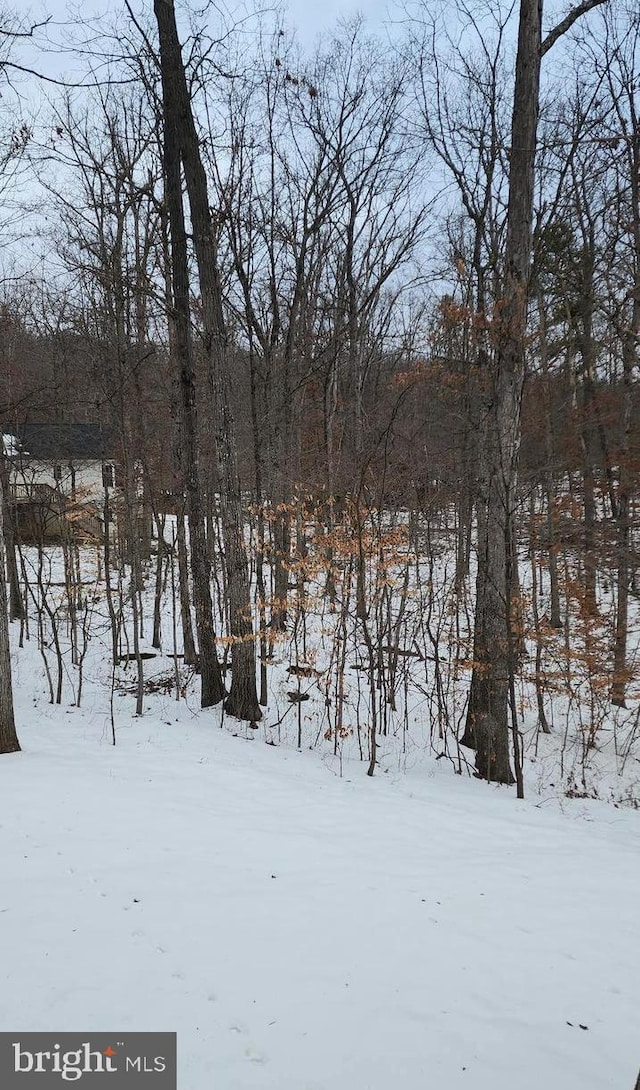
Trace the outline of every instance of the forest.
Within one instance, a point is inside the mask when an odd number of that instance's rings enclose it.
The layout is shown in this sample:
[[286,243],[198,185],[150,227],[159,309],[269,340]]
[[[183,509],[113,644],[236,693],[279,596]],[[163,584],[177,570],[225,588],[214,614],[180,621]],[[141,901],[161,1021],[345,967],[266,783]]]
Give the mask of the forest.
[[[111,16],[65,25],[5,10],[0,28],[1,425],[0,614],[0,754],[18,751],[21,724],[14,712],[10,657],[35,645],[49,703],[81,706],[87,676],[109,696],[109,740],[116,746],[122,708],[143,717],[158,692],[209,711],[234,734],[317,753],[334,768],[357,775],[437,761],[454,773],[529,790],[640,807],[640,10],[632,0],[554,5],[463,0],[408,3],[384,29],[371,30],[362,16],[344,19],[312,45],[302,45],[285,14],[273,11],[237,14],[165,0],[139,6],[127,0]],[[100,437],[91,451],[68,445],[80,434]],[[96,462],[97,487],[81,469]],[[36,454],[37,433],[53,445]]]

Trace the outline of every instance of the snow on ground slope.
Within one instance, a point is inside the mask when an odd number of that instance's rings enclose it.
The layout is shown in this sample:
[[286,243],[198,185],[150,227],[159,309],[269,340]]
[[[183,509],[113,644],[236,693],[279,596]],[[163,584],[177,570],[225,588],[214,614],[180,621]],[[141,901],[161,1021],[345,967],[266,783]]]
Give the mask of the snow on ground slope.
[[338,778],[313,755],[246,741],[220,730],[216,713],[193,715],[184,703],[158,702],[157,713],[136,720],[121,713],[117,747],[108,745],[108,716],[89,699],[87,710],[53,708],[33,693],[28,670],[18,661],[16,678],[23,753],[0,758],[0,1026],[16,1030],[177,1030],[180,1090],[560,1090],[631,1090],[640,1061],[640,814],[595,803],[517,803],[511,791],[456,777],[439,765],[409,776],[367,778],[358,764]]

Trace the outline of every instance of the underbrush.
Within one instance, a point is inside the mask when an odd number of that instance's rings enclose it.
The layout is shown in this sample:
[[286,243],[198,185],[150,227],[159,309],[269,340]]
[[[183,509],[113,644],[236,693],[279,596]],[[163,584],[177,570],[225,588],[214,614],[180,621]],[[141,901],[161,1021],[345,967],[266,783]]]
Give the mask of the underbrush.
[[[266,553],[261,598],[254,570],[256,644],[266,703],[259,725],[220,719],[235,732],[276,745],[315,750],[338,774],[357,761],[369,771],[411,769],[419,765],[446,766],[456,775],[473,775],[473,753],[461,746],[473,660],[473,557],[462,579],[446,516],[428,519],[404,512],[344,510],[329,530],[311,504],[298,519],[298,537],[288,565],[287,628],[278,632],[269,622],[273,557]],[[543,562],[521,548],[520,589],[517,603],[519,655],[515,676],[516,716],[522,743],[527,791],[542,795],[601,800],[620,806],[640,807],[640,689],[637,676],[639,648],[637,610],[629,626],[629,673],[626,708],[611,704],[611,580],[603,573],[598,613],[585,615],[575,563],[565,557],[561,588],[564,611],[561,627],[549,625],[546,614],[547,580]],[[115,745],[123,702],[135,697],[138,713],[145,714],[160,700],[184,701],[198,714],[198,663],[184,663],[174,551],[166,538],[159,557],[149,559],[135,603],[139,639],[132,639],[132,574],[122,562],[111,571],[107,594],[103,559],[97,549],[76,548],[75,559],[63,548],[22,549],[22,573],[26,618],[13,626],[17,656],[26,645],[37,648],[41,673],[32,682],[50,702],[81,707],[87,684],[109,709]],[[213,569],[223,671],[228,669],[230,641],[226,635],[222,572]],[[149,646],[154,608],[160,619],[158,648]]]

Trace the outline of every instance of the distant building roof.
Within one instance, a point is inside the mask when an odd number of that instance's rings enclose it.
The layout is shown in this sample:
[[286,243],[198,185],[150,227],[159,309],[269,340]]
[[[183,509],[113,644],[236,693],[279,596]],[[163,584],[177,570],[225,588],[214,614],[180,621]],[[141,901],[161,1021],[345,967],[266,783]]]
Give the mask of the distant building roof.
[[25,424],[12,429],[12,435],[3,434],[3,443],[7,452],[17,454],[21,451],[33,458],[62,461],[101,459],[113,456],[113,445],[111,437],[99,424],[75,424],[61,425],[39,424]]

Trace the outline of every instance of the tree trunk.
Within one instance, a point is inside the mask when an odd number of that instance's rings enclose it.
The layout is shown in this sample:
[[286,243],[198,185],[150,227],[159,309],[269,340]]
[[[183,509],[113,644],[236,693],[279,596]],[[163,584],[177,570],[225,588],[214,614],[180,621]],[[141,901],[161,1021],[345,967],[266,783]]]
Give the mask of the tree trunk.
[[534,166],[538,117],[541,44],[542,0],[521,0],[512,126],[505,266],[501,299],[496,301],[494,313],[496,352],[492,400],[487,441],[487,493],[486,522],[479,546],[485,564],[479,564],[476,610],[475,658],[473,675],[474,713],[473,731],[477,773],[485,779],[509,784],[514,782],[509,759],[509,680],[513,670],[509,625],[511,592],[508,568],[509,545],[511,541],[521,429],[520,420],[524,375],[524,355],[533,208]]
[[24,616],[24,604],[21,592],[18,568],[16,557],[13,520],[9,502],[9,475],[6,462],[0,449],[0,475],[3,494],[3,518],[7,577],[9,584],[9,614],[11,620],[22,620]]
[[[514,666],[514,642],[511,624],[513,581],[509,560],[514,545],[513,528],[520,443],[527,311],[531,260],[535,154],[536,150],[541,58],[580,16],[606,0],[583,0],[541,41],[543,0],[520,0],[520,9],[510,153],[506,243],[501,297],[495,300],[492,330],[495,352],[492,398],[487,423],[486,452],[487,503],[486,522],[479,532],[474,665],[470,698],[470,717],[463,741],[475,743],[477,772],[481,777],[505,783],[514,782],[509,761],[508,705]],[[517,786],[521,794],[521,777]]]
[[260,661],[260,686],[259,703],[265,707],[268,701],[267,666],[268,648],[266,634],[266,595],[264,573],[265,531],[264,519],[263,462],[263,438],[260,426],[258,410],[258,375],[255,354],[252,346],[250,350],[250,391],[255,482],[256,524],[256,580],[258,601]]
[[4,504],[4,491],[2,481],[0,478],[0,754],[20,751],[20,746],[15,727],[12,689],[10,647],[5,571],[5,549],[3,512]]
[[593,428],[595,415],[595,393],[594,376],[596,352],[593,336],[594,296],[593,292],[594,244],[593,231],[589,243],[585,248],[581,271],[582,275],[581,320],[578,339],[583,371],[582,392],[582,413],[580,439],[583,462],[583,501],[584,523],[583,548],[584,562],[584,588],[583,609],[586,614],[593,615],[597,611],[596,592],[596,517]]
[[[630,464],[630,443],[633,396],[633,370],[640,341],[640,195],[638,194],[638,206],[636,232],[637,256],[638,262],[630,326],[625,337],[623,348],[623,406],[619,463],[619,483],[616,507],[617,537],[617,599],[615,629],[613,680],[611,694],[612,704],[624,707],[628,678],[627,655],[629,586],[631,574],[630,567],[631,532],[631,504],[632,476]],[[640,191],[640,181],[635,184]]]
[[[219,703],[225,695],[221,669],[217,657],[203,506],[199,481],[196,394],[196,376],[191,335],[187,241],[182,194],[180,155],[183,122],[179,100],[176,93],[180,78],[184,79],[180,56],[165,46],[161,51],[164,122],[164,171],[171,237],[171,265],[172,269],[174,353],[180,396],[181,412],[180,429],[184,445],[182,452],[185,475],[188,517],[201,683],[201,704],[203,708]],[[175,27],[173,7],[162,0],[156,0],[155,8],[159,26],[167,15]]]
[[162,623],[161,610],[162,602],[165,549],[164,532],[165,516],[156,516],[157,536],[157,546],[154,599],[152,644],[153,649],[162,649]]
[[629,323],[623,333],[623,406],[619,462],[619,483],[616,509],[617,521],[617,602],[614,653],[614,672],[611,696],[613,704],[624,707],[628,678],[627,655],[629,583],[631,578],[630,563],[631,533],[631,498],[633,479],[631,463],[631,435],[633,400],[633,369],[637,362],[640,348],[640,120],[634,109],[633,116],[634,124],[632,138],[629,142],[633,241],[632,261],[633,285],[631,292],[631,310]]
[[[173,497],[175,505],[176,531],[173,547],[177,551],[178,571],[178,581],[184,660],[185,665],[197,665],[197,656],[192,623],[188,557],[185,528],[185,476],[183,460],[183,415],[178,378],[174,376],[175,395],[171,403],[171,415],[173,427],[172,442],[172,457]],[[171,266],[170,234],[167,208],[164,204],[160,210],[161,241],[163,258],[163,275],[165,286],[165,302],[167,310],[170,354],[175,359],[176,335],[172,303],[173,296]]]
[[174,135],[182,157],[189,202],[200,288],[205,348],[213,413],[213,444],[220,497],[221,518],[229,598],[232,651],[232,685],[225,707],[229,714],[254,722],[261,718],[256,689],[255,652],[247,556],[244,540],[244,525],[234,423],[229,396],[228,349],[222,305],[222,296],[205,172],[201,157],[177,32],[173,0],[155,0],[154,8],[158,25],[164,93],[165,126],[169,129],[175,125]]
[[538,304],[537,311],[539,327],[539,338],[541,362],[544,379],[544,403],[543,407],[545,452],[545,462],[543,472],[543,493],[546,510],[547,536],[547,554],[549,573],[550,607],[550,623],[553,628],[560,629],[562,625],[558,576],[556,530],[554,516],[554,442],[552,412],[552,399],[549,369],[547,324],[545,302],[540,290],[537,299]]
[[186,539],[184,501],[182,495],[178,496],[176,492],[177,511],[176,520],[176,546],[178,565],[178,577],[181,623],[183,635],[183,648],[185,665],[195,665],[197,661],[197,654],[194,637],[191,610],[191,598],[189,584],[189,576],[188,555]]

